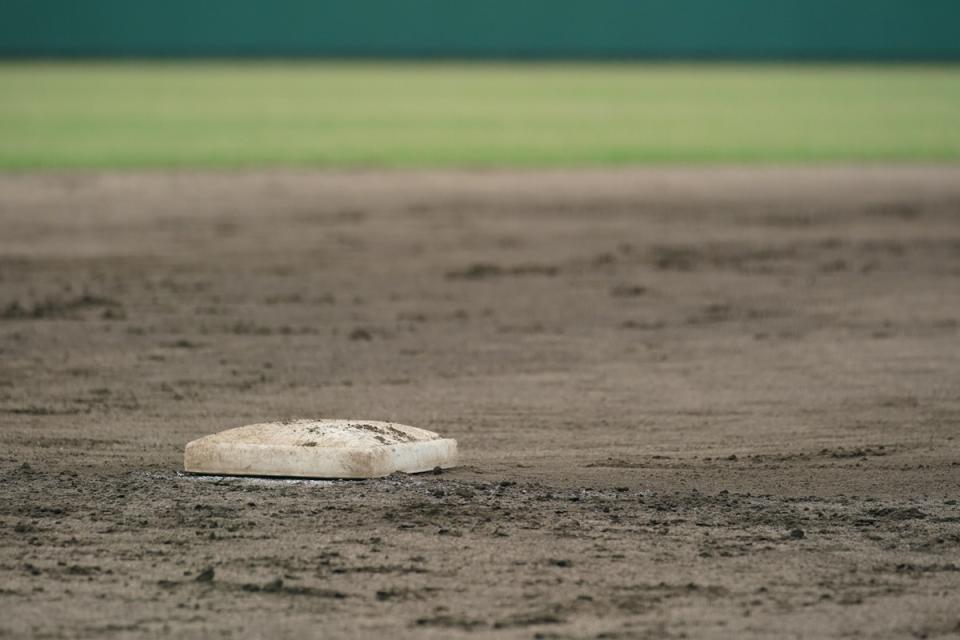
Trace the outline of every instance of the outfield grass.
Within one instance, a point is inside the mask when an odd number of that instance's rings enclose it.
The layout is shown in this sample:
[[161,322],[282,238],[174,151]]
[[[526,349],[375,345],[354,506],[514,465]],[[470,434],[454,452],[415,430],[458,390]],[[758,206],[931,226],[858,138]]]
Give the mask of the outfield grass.
[[94,63],[88,64],[0,63],[0,169],[73,168],[305,166],[593,166],[662,163],[954,162],[960,160],[960,67],[661,65],[627,64],[605,65],[575,64],[538,65],[301,63]]

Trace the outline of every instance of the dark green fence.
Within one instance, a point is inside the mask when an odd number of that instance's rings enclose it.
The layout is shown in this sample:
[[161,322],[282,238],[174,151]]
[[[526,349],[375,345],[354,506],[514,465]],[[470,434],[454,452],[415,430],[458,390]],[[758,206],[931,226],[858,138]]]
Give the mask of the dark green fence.
[[1,0],[0,5],[0,56],[269,56],[532,58],[679,58],[960,60],[960,0]]

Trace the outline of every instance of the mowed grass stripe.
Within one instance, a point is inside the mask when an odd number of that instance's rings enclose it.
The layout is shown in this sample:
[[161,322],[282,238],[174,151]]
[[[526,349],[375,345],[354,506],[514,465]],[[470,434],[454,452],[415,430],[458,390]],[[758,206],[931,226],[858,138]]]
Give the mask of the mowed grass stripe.
[[960,66],[699,65],[645,64],[294,63],[0,63],[0,169],[84,168],[216,168],[270,166],[384,167],[593,166],[666,163],[954,162],[960,159]]

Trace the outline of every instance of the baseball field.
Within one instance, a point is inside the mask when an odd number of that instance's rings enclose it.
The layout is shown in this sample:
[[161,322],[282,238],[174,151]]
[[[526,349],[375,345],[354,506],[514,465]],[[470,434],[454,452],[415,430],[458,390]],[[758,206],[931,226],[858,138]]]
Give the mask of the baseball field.
[[[0,497],[0,638],[268,637],[273,638],[948,638],[960,633],[960,75],[956,67],[619,65],[115,64],[0,64]],[[197,477],[182,472],[185,442],[233,426],[299,417],[365,418],[419,426],[459,440],[463,464],[444,472],[354,482]]]

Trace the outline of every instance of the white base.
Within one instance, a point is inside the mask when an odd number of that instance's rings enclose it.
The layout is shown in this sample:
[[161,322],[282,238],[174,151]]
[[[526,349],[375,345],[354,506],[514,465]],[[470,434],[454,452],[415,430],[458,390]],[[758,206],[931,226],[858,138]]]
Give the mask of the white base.
[[381,477],[397,472],[415,473],[457,466],[457,442],[426,430],[394,423],[356,420],[299,420],[285,423],[263,423],[228,430],[192,441],[186,445],[184,463],[185,471],[205,474],[328,478],[370,478]]

